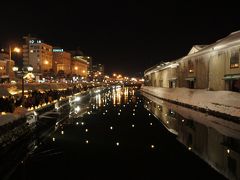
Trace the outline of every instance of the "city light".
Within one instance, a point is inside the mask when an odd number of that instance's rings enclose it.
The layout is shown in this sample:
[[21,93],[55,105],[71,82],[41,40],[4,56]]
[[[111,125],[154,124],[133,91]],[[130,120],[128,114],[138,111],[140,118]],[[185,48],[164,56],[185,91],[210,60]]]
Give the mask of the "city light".
[[21,49],[17,47],[16,46],[13,50],[14,52],[19,53],[21,52]]
[[11,69],[15,72],[18,71],[18,67],[15,66]]

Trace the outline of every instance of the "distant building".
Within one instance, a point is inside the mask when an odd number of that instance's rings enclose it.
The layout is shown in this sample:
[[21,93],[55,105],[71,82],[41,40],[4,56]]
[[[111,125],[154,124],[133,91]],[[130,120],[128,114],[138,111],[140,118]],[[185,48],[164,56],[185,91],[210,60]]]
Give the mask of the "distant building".
[[157,65],[146,70],[144,75],[145,77],[145,85],[149,86],[169,88],[182,87],[198,89],[219,90],[228,90],[233,91],[240,92],[240,31],[237,31],[222,39],[221,39],[214,43],[206,46],[195,45],[186,56],[170,62],[166,62],[158,64]]
[[13,69],[13,68],[15,64],[16,63],[12,60],[0,60],[0,81],[2,82],[6,80],[8,81],[14,78],[15,76],[15,75],[12,69]]
[[71,74],[71,54],[67,52],[60,48],[53,48],[53,67],[52,65],[54,73],[57,74],[60,72],[58,71],[63,71],[65,75]]
[[101,75],[104,75],[104,65],[100,64],[96,64],[92,66],[93,75],[94,74],[98,73],[99,75],[99,71]]
[[2,49],[1,48],[0,55],[0,62],[1,60],[0,67],[0,76],[10,80],[14,78],[15,76],[15,75],[12,69],[14,67],[15,63],[13,60],[10,60],[9,53],[5,51]]
[[41,74],[52,69],[52,58],[53,60],[52,46],[42,42],[42,40],[28,36],[23,38],[26,40],[24,45],[23,46],[23,62],[24,66],[26,66],[31,65],[33,68],[33,72],[37,73],[41,73]]
[[87,68],[88,75],[91,75],[92,73],[92,57],[90,56],[84,55],[84,54],[78,47],[77,50],[75,50],[69,51],[74,59],[74,57],[77,57],[83,59],[88,62],[88,70]]
[[92,68],[93,80],[98,81],[103,81],[104,77],[104,65],[100,64],[96,64],[92,66]]
[[0,54],[0,59],[3,60],[9,60],[9,53],[4,51],[4,49],[1,49]]
[[88,60],[83,57],[85,56],[75,56],[73,57],[72,58],[72,75],[77,75],[83,77],[87,77],[88,73],[89,66],[89,62],[87,61]]
[[6,61],[4,60],[0,60],[0,76],[6,75]]

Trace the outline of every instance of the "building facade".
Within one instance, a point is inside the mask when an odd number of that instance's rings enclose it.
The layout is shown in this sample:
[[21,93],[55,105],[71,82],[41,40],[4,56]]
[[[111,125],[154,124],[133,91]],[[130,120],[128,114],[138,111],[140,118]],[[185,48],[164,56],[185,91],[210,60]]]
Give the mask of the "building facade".
[[93,80],[96,81],[103,81],[104,77],[104,65],[100,64],[94,64],[92,67],[92,72]]
[[84,77],[86,78],[88,74],[89,64],[89,62],[82,56],[73,56],[72,59],[72,75],[76,75],[79,76]]
[[157,65],[146,70],[144,74],[145,78],[145,85],[150,86],[169,88],[181,87],[198,89],[219,90],[228,90],[233,91],[240,92],[240,56],[239,58],[240,50],[240,31],[232,33],[228,36],[212,44],[208,45],[197,45],[193,46],[189,53],[185,56],[176,60],[169,62],[163,62]]
[[14,79],[15,75],[12,69],[13,69],[13,68],[15,64],[16,63],[12,60],[0,60],[0,76],[1,82],[8,80],[7,81]]
[[52,65],[54,73],[57,74],[61,71],[64,72],[65,75],[67,75],[71,74],[71,54],[67,52],[62,49],[56,48],[54,48],[53,51],[53,63]]
[[26,66],[31,65],[33,68],[33,72],[42,74],[43,73],[51,70],[52,68],[52,63],[53,57],[52,46],[42,42],[43,41],[36,38],[31,37],[27,36],[29,37],[24,37],[26,41],[24,45],[23,46],[23,65]]

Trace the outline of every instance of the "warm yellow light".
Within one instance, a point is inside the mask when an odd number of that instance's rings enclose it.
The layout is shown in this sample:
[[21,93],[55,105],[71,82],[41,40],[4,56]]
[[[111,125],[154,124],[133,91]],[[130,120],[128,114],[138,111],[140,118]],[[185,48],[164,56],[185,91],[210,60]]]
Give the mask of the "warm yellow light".
[[99,72],[99,76],[100,75],[103,73]]
[[82,72],[85,73],[87,71],[83,70]]
[[16,46],[13,50],[14,52],[19,53],[21,52],[21,49],[17,47]]
[[78,70],[78,67],[76,66],[73,68],[76,70]]
[[227,153],[230,154],[230,149],[227,149]]
[[45,65],[49,64],[49,61],[45,60],[44,63]]
[[113,76],[115,77],[116,75],[114,72]]
[[15,66],[11,69],[14,71],[18,71],[18,67]]

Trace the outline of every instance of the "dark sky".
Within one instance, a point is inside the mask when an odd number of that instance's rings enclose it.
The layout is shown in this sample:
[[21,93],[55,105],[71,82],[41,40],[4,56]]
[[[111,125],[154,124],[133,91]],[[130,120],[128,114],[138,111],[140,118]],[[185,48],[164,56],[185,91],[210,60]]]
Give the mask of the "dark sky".
[[134,75],[145,70],[160,61],[166,61],[175,59],[184,55],[188,52],[193,44],[207,44],[212,43],[234,31],[240,30],[240,15],[238,5],[231,1],[211,3],[202,1],[186,2],[168,0],[167,2],[159,1],[152,2],[149,0],[144,3],[139,1],[93,1],[89,0],[81,1],[62,0],[56,1],[15,1],[12,0],[1,5],[0,10],[0,43],[20,42],[23,35],[29,33],[38,37],[53,45],[60,46],[67,50],[75,49],[77,46],[87,55],[93,56],[95,62],[104,64],[108,73],[117,72],[121,72],[130,75]]

